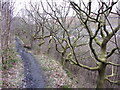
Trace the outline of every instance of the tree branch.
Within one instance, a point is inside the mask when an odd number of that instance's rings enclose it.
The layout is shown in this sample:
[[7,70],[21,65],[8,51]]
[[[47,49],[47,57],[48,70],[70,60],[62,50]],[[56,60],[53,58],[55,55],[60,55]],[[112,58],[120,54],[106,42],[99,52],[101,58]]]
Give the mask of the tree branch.
[[108,66],[109,65],[120,67],[120,64],[116,64],[111,62],[107,62]]
[[105,46],[107,43],[113,36],[120,28],[120,24],[113,30],[115,31],[111,32],[108,36],[106,36],[102,43],[102,46]]
[[108,78],[116,76],[118,74],[110,74],[112,75],[107,75],[106,78]]
[[104,79],[108,81],[108,82],[120,85],[120,80],[116,81],[113,81],[107,78]]
[[74,62],[76,61],[72,58],[72,54],[70,54],[72,53],[68,54],[67,58],[65,59],[68,60],[73,64],[83,68],[89,70],[93,71],[97,71],[99,68],[99,66],[94,67],[90,67],[86,65],[80,63]]
[[112,51],[107,55],[107,59],[108,58],[113,55],[113,53],[119,48],[116,48],[112,49]]

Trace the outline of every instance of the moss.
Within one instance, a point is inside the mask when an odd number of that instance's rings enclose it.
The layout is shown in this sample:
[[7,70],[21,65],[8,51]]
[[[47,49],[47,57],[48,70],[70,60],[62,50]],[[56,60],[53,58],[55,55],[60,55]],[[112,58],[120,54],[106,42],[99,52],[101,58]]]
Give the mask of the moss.
[[19,60],[15,59],[11,59],[7,61],[4,66],[8,66],[5,68],[8,69],[14,66],[14,64]]
[[69,78],[72,74],[67,68],[66,70],[65,70],[67,75],[68,75]]
[[63,88],[68,88],[65,90],[69,90],[68,89],[70,90],[69,87],[68,85],[64,85],[60,87]]

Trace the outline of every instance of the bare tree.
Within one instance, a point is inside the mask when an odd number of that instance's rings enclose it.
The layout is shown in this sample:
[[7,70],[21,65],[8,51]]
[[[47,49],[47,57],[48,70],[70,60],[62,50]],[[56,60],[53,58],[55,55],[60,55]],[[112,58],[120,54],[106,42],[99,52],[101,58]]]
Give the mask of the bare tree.
[[77,19],[76,13],[75,15],[73,11],[73,16],[69,16],[71,9],[70,4],[69,6],[68,2],[63,2],[62,5],[58,5],[55,3],[53,1],[51,5],[47,0],[47,2],[48,6],[50,10],[49,9],[49,13],[47,9],[46,11],[45,8],[42,2],[42,5],[44,12],[50,16],[51,16],[51,21],[55,22],[53,23],[52,24],[53,28],[50,28],[48,24],[47,27],[47,28],[51,33],[52,37],[52,41],[53,39],[55,43],[55,47],[56,51],[60,53],[62,57],[62,62],[64,65],[64,61],[67,61],[69,56],[74,52],[75,55],[75,53],[74,49],[76,49],[80,47],[81,46],[87,45],[87,43],[84,43],[78,42],[84,38],[82,37],[84,37],[88,36],[83,33],[82,34],[84,35],[80,35],[80,34],[83,30],[83,27],[79,27],[81,26],[80,24],[82,23],[78,23],[79,21]]
[[[47,1],[49,7],[51,12],[48,12],[48,11],[44,9],[45,12],[53,18],[61,27],[64,30],[66,38],[67,39],[63,38],[63,39],[68,45],[71,51],[71,52],[67,54],[66,60],[70,61],[73,64],[88,70],[93,71],[98,71],[97,82],[97,87],[95,88],[103,88],[105,80],[109,81],[111,83],[119,84],[119,80],[117,81],[113,81],[108,78],[115,76],[116,75],[112,69],[112,71],[111,75],[106,75],[106,70],[107,66],[116,66],[116,67],[120,66],[119,64],[116,64],[110,61],[109,60],[109,59],[120,47],[117,46],[119,45],[116,45],[110,49],[106,48],[108,47],[108,43],[112,41],[110,40],[114,38],[116,41],[116,34],[120,28],[120,24],[114,26],[113,28],[112,23],[109,19],[109,16],[112,14],[119,16],[119,14],[115,12],[112,11],[114,5],[118,3],[118,1],[114,2],[115,1],[110,2],[110,1],[106,3],[107,2],[98,1],[99,6],[95,13],[94,11],[93,13],[92,8],[92,4],[91,0],[90,1],[87,5],[83,2],[80,3],[83,4],[84,8],[84,9],[74,2],[70,1],[70,4],[75,12],[76,12],[78,18],[80,22],[81,27],[84,27],[84,31],[87,32],[88,38],[88,44],[89,48],[94,60],[95,65],[96,66],[92,67],[88,65],[82,64],[78,57],[77,59],[75,48],[76,48],[76,45],[73,45],[71,40],[70,37],[71,37],[69,33],[69,29],[65,27],[65,23],[64,25],[61,20],[59,15],[58,10],[56,7],[57,6],[56,4],[53,6]],[[95,44],[97,47],[97,48],[94,46]],[[61,45],[61,42],[58,43]],[[115,42],[114,40],[114,44],[116,44]],[[79,42],[77,41],[76,41],[77,43]],[[44,8],[44,6],[42,7]],[[95,26],[92,26],[93,25]],[[63,47],[64,49],[64,46]]]
[[[43,45],[46,41],[45,37],[49,39],[48,44],[48,53],[50,49],[53,41],[54,41],[56,51],[60,53],[62,55],[62,59],[66,61],[69,61],[70,63],[82,68],[92,71],[96,71],[98,72],[97,81],[97,88],[103,88],[105,84],[104,84],[106,80],[110,82],[111,83],[119,84],[119,80],[113,81],[110,78],[116,75],[114,72],[114,68],[112,67],[116,67],[120,66],[117,62],[113,63],[110,59],[115,53],[119,54],[119,45],[117,45],[116,38],[116,34],[120,28],[120,24],[112,26],[112,21],[110,21],[110,17],[112,14],[118,16],[116,17],[120,16],[118,12],[113,12],[112,10],[114,6],[119,1],[113,2],[115,1],[109,2],[111,1],[107,2],[98,1],[98,5],[99,5],[98,9],[94,12],[93,10],[92,12],[92,4],[91,0],[90,1],[87,5],[84,1],[80,2],[80,6],[74,2],[70,1],[68,5],[68,2],[65,2],[66,5],[62,4],[63,5],[58,5],[55,3],[51,3],[47,1],[48,8],[46,9],[43,4],[44,3],[41,3],[43,11],[43,13],[40,13],[41,6],[36,3],[34,6],[31,2],[30,4],[31,10],[26,9],[32,19],[33,24],[35,28],[33,31],[35,33],[31,34],[33,40],[41,40],[39,46]],[[83,53],[79,53],[78,50],[84,48],[81,46],[86,46],[86,44],[89,48],[89,50],[87,50]],[[90,56],[92,60],[85,61],[90,63],[91,61],[92,65],[88,63],[89,64],[83,63],[84,62],[80,59],[88,59]],[[107,75],[106,71],[110,66],[111,68],[111,75]],[[68,15],[71,9],[76,13],[72,16]],[[87,57],[83,57],[84,53],[85,54],[89,52],[89,56]],[[112,46],[113,47],[109,48],[108,48],[111,44]]]
[[[120,24],[119,24],[115,27],[113,27],[111,22],[110,22],[108,17],[112,12],[112,10],[113,6],[119,1],[114,2],[110,2],[110,0],[108,4],[104,2],[99,2],[100,7],[97,12],[97,13],[92,12],[91,10],[92,6],[91,7],[91,3],[90,1],[87,7],[86,6],[86,11],[84,10],[75,3],[71,1],[70,3],[73,8],[76,12],[78,16],[79,16],[81,21],[85,27],[85,28],[87,31],[89,35],[89,46],[92,53],[96,61],[96,64],[97,66],[93,68],[90,67],[86,69],[93,70],[97,70],[98,72],[98,77],[97,88],[103,88],[104,86],[104,81],[107,80],[112,83],[119,83],[119,81],[113,81],[109,79],[111,77],[115,75],[113,72],[111,75],[105,75],[106,67],[106,66],[110,65],[115,66],[120,66],[119,64],[111,63],[113,62],[108,61],[109,57],[113,55],[113,53],[120,47],[116,47],[114,48],[109,52],[107,51],[107,47],[108,43],[111,39],[111,38],[115,37],[115,36],[117,32],[120,28]],[[100,49],[100,54],[98,54],[96,50],[93,46],[94,40],[96,44],[97,44]],[[94,32],[92,29],[93,29],[90,25],[91,21],[92,22],[95,24],[97,24],[97,27]],[[112,31],[108,30],[107,26],[109,26],[111,30]],[[102,36],[101,37],[99,40],[98,35]],[[84,17],[81,16],[81,14],[84,14]],[[93,17],[90,15],[94,15]],[[79,66],[79,63],[78,64]]]
[[9,49],[10,47],[11,35],[10,31],[11,33],[11,22],[13,15],[13,5],[14,5],[10,0],[6,1],[2,0],[0,4],[1,19],[1,43],[2,55],[2,59],[3,65],[5,63],[8,58],[9,60],[9,57],[7,56],[9,56],[7,52]]

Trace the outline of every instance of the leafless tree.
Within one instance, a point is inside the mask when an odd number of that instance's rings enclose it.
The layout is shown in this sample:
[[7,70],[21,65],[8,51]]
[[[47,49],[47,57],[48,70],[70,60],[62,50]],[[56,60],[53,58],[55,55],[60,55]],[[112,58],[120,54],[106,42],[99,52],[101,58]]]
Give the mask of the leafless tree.
[[[118,18],[120,16],[118,12],[113,12],[112,10],[114,6],[119,2],[117,1],[115,2],[112,0],[112,2],[106,2],[98,1],[98,9],[95,10],[97,11],[92,11],[92,4],[91,0],[90,0],[88,4],[85,4],[85,2],[81,1],[79,5],[74,2],[70,1],[69,2],[65,2],[61,5],[57,5],[57,3],[51,3],[47,0],[47,9],[41,1],[41,5],[30,3],[30,9],[25,8],[29,14],[29,20],[31,16],[32,21],[32,25],[36,28],[31,30],[33,30],[33,32],[31,35],[32,40],[41,40],[39,46],[43,45],[46,41],[46,37],[47,38],[49,39],[48,44],[48,53],[50,50],[53,42],[54,42],[56,51],[60,53],[62,56],[62,60],[69,61],[70,63],[87,70],[94,71],[98,72],[97,81],[97,88],[103,88],[105,84],[103,83],[107,80],[111,83],[119,84],[119,81],[112,81],[110,78],[116,75],[114,69],[114,67],[118,67],[120,66],[117,62],[113,63],[110,59],[114,54],[119,54],[119,50],[120,48],[117,42],[116,34],[119,30],[120,28],[120,24],[118,23],[119,24],[113,26],[112,21],[110,21],[110,16],[115,14]],[[85,50],[84,54],[83,52],[79,53],[79,48],[82,52],[84,46],[85,46],[89,47],[89,50]],[[111,75],[107,75],[106,70],[109,67],[111,67]],[[89,59],[87,58],[92,59],[85,62],[90,62],[94,64],[89,64],[83,63],[82,59],[83,60]],[[67,15],[69,14],[72,9],[74,13],[72,16]],[[86,57],[83,55],[87,53],[89,53],[88,57]],[[43,9],[43,12],[41,13],[40,9]],[[29,23],[24,20],[27,24]],[[112,46],[109,48],[110,44]],[[88,58],[90,57],[92,57],[93,58]]]
[[10,34],[11,30],[11,23],[13,16],[13,9],[14,3],[13,2],[9,0],[7,1],[1,0],[0,5],[1,20],[1,43],[2,55],[2,59],[3,65],[9,57],[7,56],[9,56],[7,52],[9,50],[11,41],[11,32]]
[[69,16],[71,9],[70,4],[69,6],[68,2],[63,2],[63,4],[62,5],[58,5],[55,3],[53,1],[51,5],[47,0],[47,2],[48,6],[50,10],[49,9],[49,13],[48,10],[45,10],[45,6],[44,8],[43,3],[41,3],[43,8],[44,12],[50,16],[51,21],[53,21],[53,23],[51,24],[53,27],[54,28],[50,28],[48,23],[47,28],[51,33],[52,35],[52,39],[54,40],[55,44],[56,51],[60,53],[62,56],[62,64],[63,62],[68,60],[69,55],[71,55],[71,53],[74,53],[74,56],[76,52],[73,50],[80,47],[81,46],[87,45],[87,43],[81,43],[80,41],[80,43],[78,42],[84,38],[82,37],[86,37],[88,35],[83,34],[81,37],[80,33],[83,31],[83,27],[81,27],[80,23],[78,24],[79,21],[77,19],[76,13],[75,15],[73,11],[73,16]]
[[[84,27],[84,31],[86,31],[88,36],[88,45],[91,53],[93,57],[96,64],[95,67],[90,67],[92,66],[82,64],[79,59],[78,57],[77,59],[75,48],[77,47],[72,44],[72,40],[69,38],[71,37],[69,33],[69,29],[64,26],[67,24],[63,24],[61,20],[60,19],[61,17],[59,16],[63,14],[60,13],[59,15],[59,11],[56,4],[54,5],[50,4],[47,0],[48,5],[50,9],[50,12],[44,9],[44,6],[42,6],[45,12],[60,25],[60,27],[64,30],[66,38],[62,38],[68,45],[69,49],[70,47],[71,52],[67,54],[66,60],[70,61],[73,64],[88,70],[93,71],[98,71],[98,74],[97,79],[98,77],[97,84],[97,88],[103,88],[105,80],[109,81],[111,83],[119,84],[119,81],[113,81],[108,78],[115,76],[116,75],[112,69],[112,71],[111,75],[105,75],[107,66],[116,66],[116,67],[120,66],[119,64],[115,64],[115,63],[109,61],[109,59],[114,53],[115,52],[120,49],[119,48],[118,45],[117,46],[114,40],[113,44],[114,42],[115,46],[111,48],[113,49],[108,50],[108,43],[112,41],[110,40],[114,38],[116,41],[116,34],[120,28],[120,24],[117,25],[116,24],[114,28],[112,24],[113,23],[109,20],[109,16],[112,14],[119,16],[119,13],[115,12],[112,11],[114,5],[118,3],[118,1],[114,2],[115,1],[110,2],[110,1],[106,3],[107,2],[98,1],[99,6],[95,13],[94,11],[93,13],[92,8],[92,4],[91,0],[90,1],[87,5],[83,2],[80,3],[83,4],[84,8],[84,9],[74,2],[70,1],[70,7],[71,5],[74,11],[75,11],[80,22],[81,27]],[[93,46],[96,45],[97,47],[97,48]],[[61,45],[61,42],[58,43]],[[65,47],[63,46],[62,46],[63,48]],[[91,25],[93,24],[94,26]],[[76,42],[78,42],[77,40]]]
[[[120,28],[120,24],[119,24],[114,27],[113,27],[111,22],[110,22],[108,17],[112,12],[112,10],[113,6],[119,1],[113,2],[114,1],[107,3],[100,1],[99,4],[100,6],[97,12],[97,13],[92,12],[91,10],[92,6],[91,7],[91,3],[90,1],[87,7],[86,6],[86,11],[84,10],[75,3],[71,1],[70,3],[80,18],[81,21],[85,27],[85,28],[87,31],[89,35],[89,46],[92,53],[94,57],[97,62],[96,63],[97,66],[93,68],[89,68],[87,69],[93,70],[97,70],[98,72],[98,77],[97,88],[103,88],[104,86],[104,81],[107,80],[112,83],[119,83],[119,81],[113,81],[109,79],[111,77],[115,75],[112,71],[112,74],[110,75],[105,75],[106,67],[106,66],[110,65],[115,66],[120,66],[119,64],[115,64],[109,61],[108,60],[110,56],[112,56],[115,51],[119,49],[119,47],[117,47],[113,48],[110,52],[107,51],[107,47],[108,43],[111,39],[111,38],[116,37],[116,34],[117,32]],[[100,55],[98,54],[96,50],[93,46],[93,41],[95,41],[95,43],[99,46],[100,50]],[[90,25],[91,22],[95,23],[96,25],[97,23],[97,27],[93,33],[92,29],[93,29]],[[99,35],[101,36],[101,40],[100,38],[99,40],[97,35]],[[81,14],[84,14],[84,17],[81,16]],[[107,28],[108,25],[111,28]],[[90,15],[94,15],[93,17]],[[111,29],[111,31],[109,30],[107,29]],[[100,31],[100,34],[99,33]]]

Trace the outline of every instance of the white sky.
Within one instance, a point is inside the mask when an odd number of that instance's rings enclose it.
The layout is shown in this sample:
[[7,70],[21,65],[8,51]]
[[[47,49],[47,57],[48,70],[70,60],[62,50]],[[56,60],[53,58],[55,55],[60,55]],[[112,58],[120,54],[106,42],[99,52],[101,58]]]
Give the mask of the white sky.
[[[26,2],[27,5],[30,1],[34,2],[41,1],[45,2],[46,0],[15,0],[16,4],[15,5],[15,9],[16,7],[15,11],[18,12],[23,8],[24,8]],[[98,7],[97,3],[98,5],[97,1],[99,0],[91,0],[93,3],[92,4],[92,8],[95,10],[96,7]],[[62,4],[60,3],[64,0],[53,0],[54,1],[58,4]],[[78,0],[71,0],[74,1],[77,3],[80,1]],[[90,0],[88,0],[82,0],[86,3]],[[104,2],[108,1],[110,0],[101,0],[104,1],[106,1]],[[68,1],[70,0],[66,0],[64,1]],[[47,0],[49,1],[51,1],[51,0]],[[114,0],[114,1],[118,1],[116,0]],[[111,0],[109,1],[113,1]],[[115,7],[114,6],[114,8],[115,8]],[[119,1],[120,1],[120,0],[119,0]]]
[[[40,1],[45,2],[46,0],[15,0],[15,9],[16,7],[15,11],[18,12],[22,9],[24,8],[26,2],[27,5],[30,1],[33,2],[39,2]],[[63,1],[61,0],[53,0],[59,3],[61,3]],[[49,1],[50,1],[52,0],[47,0]]]

